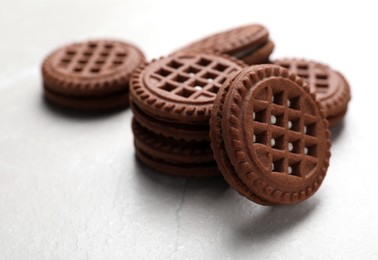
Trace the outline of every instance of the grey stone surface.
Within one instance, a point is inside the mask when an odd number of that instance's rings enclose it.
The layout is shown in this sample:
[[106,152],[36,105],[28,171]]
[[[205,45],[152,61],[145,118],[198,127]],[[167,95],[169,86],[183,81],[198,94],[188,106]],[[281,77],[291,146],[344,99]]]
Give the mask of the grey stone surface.
[[[2,1],[0,8],[0,259],[378,259],[378,204],[377,123],[375,119],[377,108],[376,63],[378,42],[373,25],[378,22],[374,6],[343,3],[343,8],[330,1],[290,1],[291,7],[277,2],[275,7],[270,1],[221,2],[189,1],[104,1],[46,0],[26,1]],[[149,58],[166,54],[189,41],[217,30],[255,21],[261,22],[269,27],[277,46],[274,56],[303,56],[328,62],[346,74],[353,88],[353,100],[345,122],[334,132],[331,163],[326,180],[317,194],[301,204],[285,207],[262,207],[245,199],[229,188],[222,179],[204,180],[186,180],[160,175],[136,163],[130,126],[131,114],[129,110],[101,116],[88,116],[65,112],[46,105],[42,97],[39,67],[44,56],[55,47],[74,40],[100,36],[111,36],[130,40],[145,50]]]

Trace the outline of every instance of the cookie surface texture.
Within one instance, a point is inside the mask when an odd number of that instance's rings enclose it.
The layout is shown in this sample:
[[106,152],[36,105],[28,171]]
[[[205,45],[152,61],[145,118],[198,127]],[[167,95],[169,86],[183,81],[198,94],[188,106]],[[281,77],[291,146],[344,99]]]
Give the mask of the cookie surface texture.
[[317,62],[302,59],[288,58],[275,60],[274,63],[286,68],[292,73],[296,73],[300,77],[304,79],[309,85],[311,92],[315,93],[317,99],[321,104],[325,110],[331,127],[338,124],[343,118],[347,111],[348,105],[351,98],[350,86],[345,78],[341,73],[334,70],[328,66]]
[[210,117],[210,112],[217,93],[223,83],[230,74],[243,68],[245,64],[229,57],[212,54],[198,54],[176,54],[153,61],[147,65],[139,67],[135,72],[130,82],[130,92],[132,102],[143,111],[153,116],[169,122],[174,122],[190,124],[207,123]]
[[46,97],[53,102],[65,106],[71,106],[70,100],[72,100],[72,108],[92,109],[111,106],[111,102],[106,105],[100,104],[103,97],[106,103],[110,99],[114,99],[115,106],[120,106],[120,100],[125,101],[121,105],[128,106],[128,101],[124,98],[119,98],[128,94],[129,90],[129,81],[131,74],[141,63],[145,62],[144,56],[138,48],[128,43],[114,40],[95,40],[83,42],[75,43],[60,48],[51,53],[44,61],[42,65],[42,72],[44,88],[47,93]]
[[260,204],[266,205],[289,204],[297,203],[310,197],[317,191],[326,174],[329,163],[330,153],[330,134],[324,111],[302,79],[281,67],[273,65],[260,65],[247,68],[229,78],[222,87],[217,96],[212,113],[210,123],[210,132],[211,144],[215,158],[222,173],[228,183],[242,195]]

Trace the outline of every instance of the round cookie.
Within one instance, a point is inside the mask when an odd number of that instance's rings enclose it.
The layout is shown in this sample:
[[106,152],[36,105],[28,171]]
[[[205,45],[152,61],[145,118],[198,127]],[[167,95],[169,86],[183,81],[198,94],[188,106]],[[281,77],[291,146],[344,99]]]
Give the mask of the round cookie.
[[210,123],[210,131],[211,145],[219,168],[227,182],[242,195],[262,205],[293,204],[307,199],[317,191],[325,176],[329,164],[330,152],[330,134],[324,111],[302,79],[281,67],[273,65],[259,65],[246,68],[230,77],[224,84],[218,94],[212,111]]
[[111,110],[115,109],[122,108],[129,106],[129,93],[127,92],[116,95],[99,98],[79,98],[65,97],[67,96],[57,94],[51,91],[45,90],[45,96],[48,101],[54,104],[64,107],[72,109],[83,110]]
[[135,146],[140,150],[154,158],[163,160],[174,163],[192,163],[196,164],[201,163],[214,162],[213,154],[210,145],[209,141],[195,142],[193,141],[189,142],[174,140],[173,138],[169,138],[156,134],[141,126],[138,121],[133,118],[132,122],[132,126],[135,142]]
[[235,28],[214,34],[194,42],[178,50],[177,52],[189,52],[193,51],[206,52],[217,52],[229,55],[242,60],[249,65],[265,63],[269,62],[269,56],[272,52],[274,48],[274,43],[269,38],[269,32],[264,26],[257,24],[253,24]]
[[220,175],[217,165],[215,162],[206,163],[190,164],[181,163],[177,164],[158,159],[152,157],[140,150],[140,149],[136,148],[136,157],[143,163],[153,170],[158,172],[175,176],[179,177],[198,178],[203,178],[216,176]]
[[327,117],[328,122],[330,127],[333,127],[337,125],[342,121],[345,116],[347,112],[347,110],[343,111],[345,112],[342,112],[339,114],[335,116],[333,116]]
[[159,172],[182,177],[189,177],[200,178],[221,175],[214,160],[212,151],[208,141],[197,142],[191,141],[192,142],[179,141],[156,134],[143,127],[134,117],[132,123],[132,128],[134,136],[134,142],[137,158],[152,169]]
[[212,106],[217,93],[222,84],[230,74],[246,66],[244,63],[230,57],[213,54],[195,53],[197,54],[182,54],[178,53],[173,55],[153,61],[146,65],[139,67],[133,74],[130,83],[130,93],[132,102],[143,111],[163,121],[170,122],[190,124],[204,124],[208,123]]
[[283,59],[274,60],[274,64],[287,68],[291,73],[295,73],[306,81],[310,87],[310,91],[316,94],[316,97],[325,110],[330,127],[331,127],[339,123],[347,112],[348,104],[351,98],[350,87],[344,76],[339,72],[332,69],[328,66],[317,62],[302,59],[288,58]]
[[132,125],[136,154],[137,158],[152,169],[158,172],[183,177],[192,177],[199,178],[215,176],[220,174],[215,161],[214,160],[212,151],[208,142],[188,142],[178,141],[171,138],[166,138],[156,134],[144,128],[133,118]]
[[150,129],[155,133],[178,140],[191,141],[202,141],[206,140],[209,141],[209,126],[208,122],[205,124],[195,124],[195,125],[175,123],[171,122],[162,121],[152,116],[141,110],[138,106],[131,102],[130,107],[133,113],[134,118],[145,128]]
[[140,64],[145,62],[144,56],[138,48],[128,43],[114,40],[92,40],[84,42],[74,43],[60,48],[51,53],[44,61],[42,65],[42,70],[43,82],[46,98],[53,103],[70,108],[87,110],[96,109],[109,109],[129,106],[127,97],[129,90],[128,84],[131,74]]

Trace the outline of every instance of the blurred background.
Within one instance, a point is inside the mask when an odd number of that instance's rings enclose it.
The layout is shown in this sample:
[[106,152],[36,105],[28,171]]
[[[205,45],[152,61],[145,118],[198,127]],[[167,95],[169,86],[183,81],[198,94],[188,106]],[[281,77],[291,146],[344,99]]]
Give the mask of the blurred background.
[[[73,0],[0,0],[0,259],[244,259],[378,259],[378,205],[378,171],[376,148],[378,144],[376,115],[378,95],[376,78],[378,51],[376,6],[373,1],[193,1],[109,0],[105,1]],[[141,48],[149,59],[166,55],[191,41],[222,30],[250,23],[261,23],[267,27],[276,46],[271,58],[302,57],[321,61],[344,73],[352,88],[352,100],[344,123],[334,130],[331,164],[326,180],[317,194],[306,202],[290,207],[261,207],[241,197],[220,179],[203,181],[172,178],[154,173],[135,162],[130,122],[131,114],[129,110],[99,118],[91,118],[63,114],[47,107],[42,100],[40,65],[44,57],[55,48],[70,42],[100,37],[117,38],[132,42]]]

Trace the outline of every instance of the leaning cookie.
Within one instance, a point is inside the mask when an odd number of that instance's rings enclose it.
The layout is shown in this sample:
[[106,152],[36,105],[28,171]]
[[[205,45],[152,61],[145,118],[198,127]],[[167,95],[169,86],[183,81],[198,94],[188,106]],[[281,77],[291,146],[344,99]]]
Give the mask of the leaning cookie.
[[330,153],[330,135],[324,111],[302,79],[294,74],[290,74],[287,69],[274,65],[258,65],[246,68],[228,78],[218,93],[211,115],[210,128],[211,146],[219,168],[227,182],[242,195],[257,203],[265,205],[292,204],[300,202],[312,196],[319,188],[325,177],[329,163]]
[[309,85],[311,92],[315,93],[318,100],[325,110],[330,127],[334,126],[340,122],[345,116],[351,96],[350,88],[348,83],[344,76],[339,72],[334,70],[328,66],[320,63],[308,60],[291,58],[277,59],[272,63],[287,68],[290,72],[295,73],[306,81]]
[[68,108],[80,110],[106,110],[127,107],[129,104],[128,92],[129,94],[129,80],[132,73],[140,64],[145,62],[145,58],[142,52],[136,47],[128,43],[114,40],[94,40],[90,41],[74,43],[60,48],[51,53],[44,61],[42,65],[42,71],[43,83],[46,99],[53,103]]
[[256,64],[267,63],[269,62],[269,57],[274,48],[274,43],[269,38],[269,32],[263,25],[253,24],[235,28],[212,35],[194,42],[176,51],[177,52],[189,52],[194,51],[213,52],[217,52],[229,55],[241,60],[250,65]]

